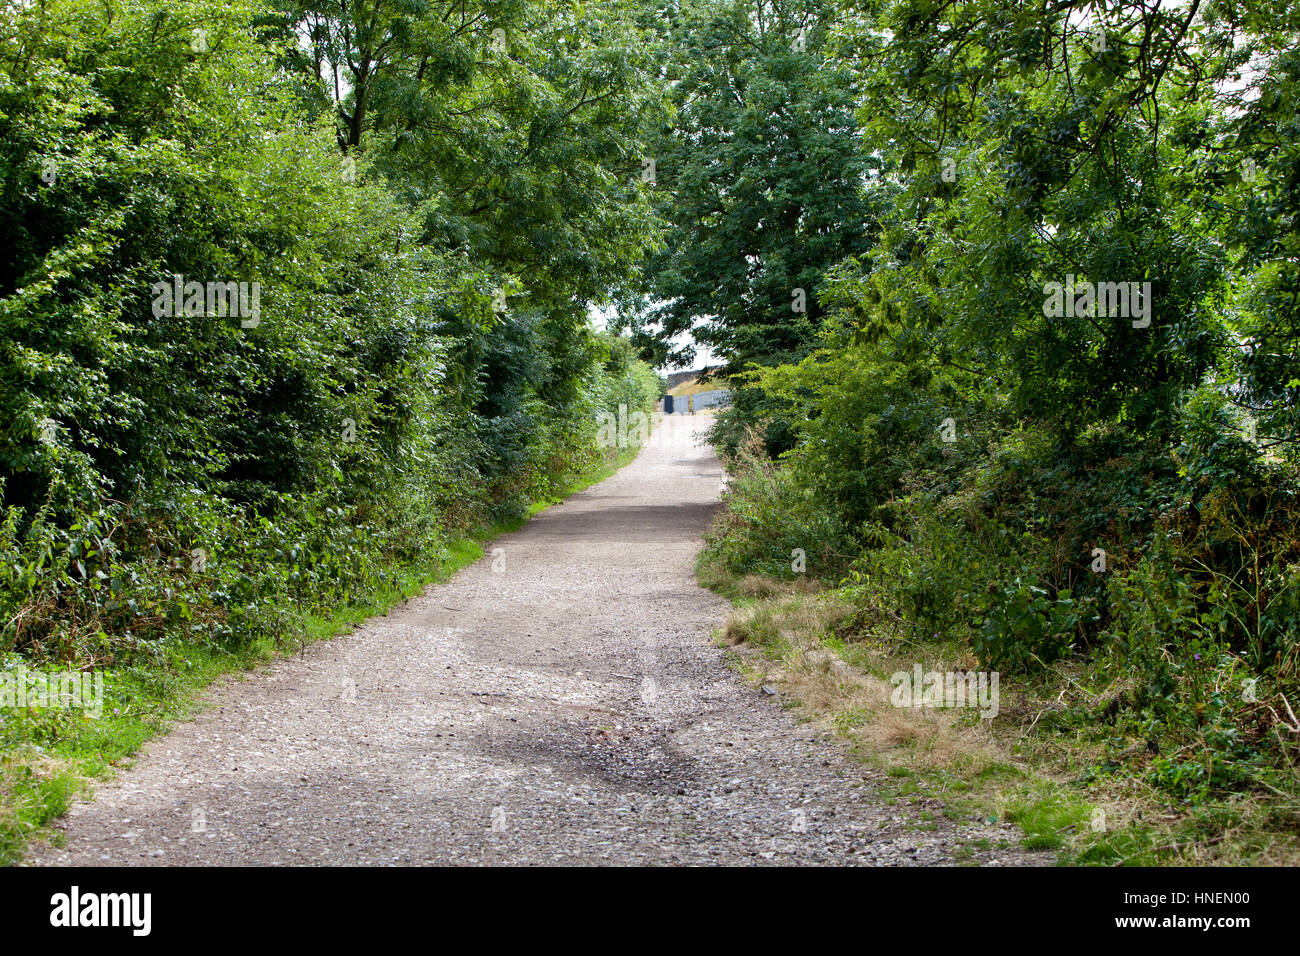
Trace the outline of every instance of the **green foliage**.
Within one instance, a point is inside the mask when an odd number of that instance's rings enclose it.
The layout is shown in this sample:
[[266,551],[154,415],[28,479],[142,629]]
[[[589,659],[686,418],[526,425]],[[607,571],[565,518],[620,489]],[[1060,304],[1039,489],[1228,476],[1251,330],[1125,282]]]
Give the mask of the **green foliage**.
[[991,669],[1021,674],[1042,668],[1065,656],[1071,650],[1073,638],[1080,625],[1079,609],[1068,590],[1061,590],[1052,598],[1045,589],[1017,578],[994,594],[980,633],[974,642],[974,648],[982,664]]
[[[660,96],[641,72],[647,56],[625,11],[555,14],[551,3],[493,6],[493,14],[537,27],[508,57],[493,53],[482,30],[447,31],[453,7],[476,23],[484,10],[451,4],[420,10],[380,4],[360,31],[347,4],[268,10],[259,3],[53,2],[11,5],[0,35],[0,241],[14,253],[0,268],[0,507],[0,650],[77,666],[161,664],[168,639],[232,648],[291,638],[311,613],[356,603],[391,585],[398,569],[439,566],[449,540],[482,525],[513,518],[616,456],[596,442],[598,409],[650,410],[660,383],[624,342],[590,327],[588,303],[611,297],[649,237],[648,199],[630,164]],[[197,300],[172,310],[158,299],[178,275],[183,281],[257,283],[261,310],[252,320]],[[324,64],[349,62],[347,39],[384,50],[333,107]],[[313,21],[313,60],[293,27]]]
[[[959,641],[1006,680],[1053,681],[1067,668],[1083,668],[1110,694],[1105,729],[1116,734],[1116,772],[1137,774],[1178,800],[1204,802],[1230,792],[1276,789],[1295,765],[1300,545],[1297,295],[1296,76],[1300,18],[1260,2],[1153,10],[1136,3],[1040,5],[893,0],[816,9],[817,21],[836,24],[813,46],[833,63],[807,86],[848,71],[842,87],[855,93],[860,166],[825,165],[819,196],[852,185],[866,223],[865,245],[809,259],[819,321],[771,328],[755,301],[727,284],[728,268],[756,282],[780,259],[743,243],[798,242],[767,228],[763,210],[779,190],[750,195],[727,180],[714,201],[705,175],[675,193],[665,213],[695,242],[674,244],[665,290],[668,311],[716,319],[716,345],[744,390],[716,436],[729,449],[756,426],[779,459],[766,468],[745,461],[707,551],[735,574],[767,570],[798,533],[786,516],[834,531],[839,562],[815,570],[857,605],[855,629],[904,641]],[[737,106],[713,103],[696,83],[688,108],[712,109],[693,135],[701,141],[701,163],[721,172],[756,121]],[[1151,297],[1098,308],[1052,287],[1150,282]],[[703,35],[681,75],[724,75]],[[794,7],[750,3],[744,8],[775,32]],[[710,230],[735,241],[720,263]],[[1079,711],[1077,726],[1097,734],[1097,714]]]
[[820,507],[815,498],[794,482],[792,471],[774,466],[765,456],[761,439],[753,434],[729,462],[730,479],[726,493],[727,510],[705,539],[711,556],[732,572],[757,572],[780,578],[791,578],[805,573],[824,578],[843,566],[844,532],[833,514]]
[[[670,84],[674,116],[647,148],[655,163],[654,200],[666,225],[659,249],[643,263],[643,284],[650,300],[623,318],[639,330],[658,326],[661,349],[646,350],[673,361],[690,362],[694,345],[672,339],[687,331],[725,360],[726,374],[798,360],[814,346],[826,311],[820,289],[824,272],[842,258],[868,249],[878,210],[861,187],[872,165],[852,118],[859,89],[854,73],[827,53],[831,9],[813,0],[758,5],[748,0],[689,0],[668,6],[663,24],[662,69]],[[791,447],[788,426],[759,392],[743,388],[733,393],[734,411],[724,412],[714,437],[725,451],[734,452],[756,422],[773,416],[763,435],[773,453]]]

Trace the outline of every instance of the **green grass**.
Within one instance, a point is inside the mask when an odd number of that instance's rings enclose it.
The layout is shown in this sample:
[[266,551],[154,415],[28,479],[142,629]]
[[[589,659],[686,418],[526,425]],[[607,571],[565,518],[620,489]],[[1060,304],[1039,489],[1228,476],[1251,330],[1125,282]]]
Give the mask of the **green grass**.
[[532,517],[565,498],[607,478],[634,460],[640,449],[633,446],[569,483],[559,496],[533,503],[521,517],[480,528],[449,544],[440,560],[392,569],[394,583],[330,613],[307,615],[301,622],[300,634],[288,643],[267,639],[238,650],[224,650],[170,638],[160,643],[157,657],[145,665],[105,672],[103,714],[95,719],[80,711],[13,709],[0,724],[0,866],[18,863],[33,837],[58,841],[59,833],[50,827],[96,781],[112,777],[150,739],[166,731],[176,721],[192,717],[202,706],[202,691],[220,677],[261,667],[308,644],[352,631],[358,625],[393,608],[483,557],[484,545],[500,535],[519,529]]
[[[961,753],[937,766],[911,741],[884,746],[859,740],[858,732],[875,719],[870,707],[828,704],[823,717],[856,758],[884,772],[887,781],[877,791],[888,802],[906,801],[922,793],[944,803],[944,815],[955,821],[1011,822],[1021,830],[1023,848],[1053,853],[1059,865],[1292,865],[1300,852],[1300,799],[1296,776],[1272,778],[1268,791],[1222,794],[1197,802],[1171,796],[1125,764],[1106,764],[1113,727],[1079,716],[1067,721],[1059,709],[1043,709],[1033,721],[1024,719],[1061,692],[1063,679],[1083,680],[1087,673],[1077,670],[1041,677],[1039,685],[1021,681],[1018,689],[1028,703],[1017,718],[993,725],[999,757]],[[737,612],[719,632],[726,643],[740,642],[730,653],[752,684],[767,678],[761,663],[782,660],[793,641],[832,651],[853,668],[886,681],[901,662],[892,646],[871,637],[846,640],[812,618],[802,622],[789,612],[799,610],[807,598],[789,590],[773,590],[763,579],[732,574],[705,550],[696,565],[699,583],[730,599]],[[963,643],[953,640],[925,643],[926,661],[956,660]],[[794,688],[787,688],[781,703],[791,707]],[[741,645],[750,649],[746,657],[737,652]]]
[[1042,850],[1061,850],[1065,848],[1068,836],[1072,836],[1089,826],[1093,808],[1083,800],[1070,798],[1060,793],[1053,793],[1042,796],[1025,794],[1014,798],[1005,811],[1005,818],[1020,827],[1024,834],[1023,844],[1027,849]]

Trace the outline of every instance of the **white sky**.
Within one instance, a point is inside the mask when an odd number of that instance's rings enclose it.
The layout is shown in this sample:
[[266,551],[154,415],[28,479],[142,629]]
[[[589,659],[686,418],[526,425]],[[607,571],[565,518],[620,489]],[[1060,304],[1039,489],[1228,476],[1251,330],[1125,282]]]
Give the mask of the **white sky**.
[[[708,346],[696,343],[690,333],[683,333],[673,337],[672,342],[675,347],[679,347],[689,344],[694,344],[696,351],[696,358],[689,368],[695,370],[721,363]],[[605,329],[609,318],[613,316],[615,310],[613,306],[599,307],[593,305],[589,309],[589,319],[597,329]],[[686,366],[680,369],[674,367],[657,369],[663,373],[686,370]]]

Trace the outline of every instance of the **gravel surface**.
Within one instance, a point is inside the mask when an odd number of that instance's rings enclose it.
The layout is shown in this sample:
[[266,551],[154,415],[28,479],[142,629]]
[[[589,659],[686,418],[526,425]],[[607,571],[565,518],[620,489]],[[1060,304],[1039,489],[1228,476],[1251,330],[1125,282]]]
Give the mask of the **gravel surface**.
[[[921,824],[922,805],[887,806],[875,792],[880,775],[846,757],[842,745],[802,726],[771,697],[743,683],[710,638],[729,610],[722,599],[696,586],[692,571],[701,535],[718,503],[721,469],[713,453],[694,437],[707,418],[667,418],[635,463],[489,545],[483,560],[346,636],[311,646],[302,655],[212,688],[204,712],[148,745],[136,764],[66,815],[66,848],[33,847],[31,864],[631,864],[810,863],[931,864],[952,862],[972,837],[1017,840],[1007,827],[957,827],[943,817]],[[1042,863],[1032,854],[966,849],[962,862]]]

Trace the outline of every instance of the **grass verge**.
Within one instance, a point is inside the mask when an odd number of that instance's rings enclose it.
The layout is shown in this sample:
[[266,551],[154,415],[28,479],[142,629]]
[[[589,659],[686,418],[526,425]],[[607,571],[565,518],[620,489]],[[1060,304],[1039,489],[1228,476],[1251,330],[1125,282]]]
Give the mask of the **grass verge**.
[[[895,707],[893,675],[921,665],[923,671],[967,672],[979,666],[967,647],[957,642],[910,644],[881,639],[862,626],[855,609],[837,590],[803,579],[790,582],[757,575],[735,576],[704,553],[697,568],[700,584],[730,599],[736,607],[719,635],[736,652],[741,671],[754,683],[778,686],[785,704],[806,720],[843,738],[853,756],[885,772],[884,799],[905,802],[942,801],[945,815],[958,822],[1011,822],[1022,831],[1024,848],[1053,852],[1059,863],[1081,865],[1296,865],[1300,857],[1300,794],[1279,791],[1274,797],[1240,793],[1197,804],[1182,803],[1112,764],[1105,724],[1064,719],[1070,700],[1086,693],[1087,676],[1062,665],[1035,682],[1002,682],[996,716],[983,720],[976,709]],[[1103,709],[1104,700],[1087,699],[1093,710]]]
[[391,585],[327,614],[307,615],[292,642],[264,640],[237,651],[216,649],[171,638],[159,643],[155,657],[144,665],[104,672],[103,712],[96,718],[82,711],[35,708],[7,709],[0,725],[0,866],[19,863],[31,839],[60,840],[60,832],[50,826],[81,796],[87,794],[95,782],[111,778],[150,739],[166,731],[175,721],[190,718],[202,707],[201,692],[219,677],[260,667],[289,654],[300,652],[306,645],[352,631],[358,625],[391,609],[483,557],[485,543],[521,527],[532,517],[561,500],[607,478],[631,462],[641,449],[628,448],[570,483],[560,495],[531,504],[522,518],[476,529],[450,545],[436,560],[392,568]]

